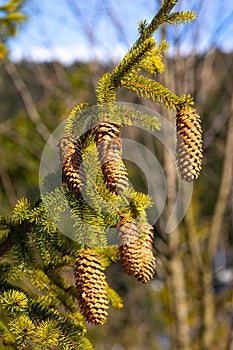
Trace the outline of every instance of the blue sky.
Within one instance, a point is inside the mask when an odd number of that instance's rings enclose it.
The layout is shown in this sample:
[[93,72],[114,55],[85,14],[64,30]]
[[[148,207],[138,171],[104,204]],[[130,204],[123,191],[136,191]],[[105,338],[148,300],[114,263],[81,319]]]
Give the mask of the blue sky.
[[[137,38],[137,24],[139,20],[145,19],[149,22],[158,9],[158,0],[56,0],[29,0],[25,10],[30,18],[20,31],[17,37],[10,40],[9,44],[12,60],[28,59],[38,61],[56,59],[68,64],[76,60],[96,59],[101,60],[119,60]],[[233,52],[233,0],[180,0],[175,9],[194,10],[197,14],[197,20],[190,24],[178,27],[168,26],[168,39],[171,43],[170,52],[180,49],[183,53],[198,52],[207,52],[213,48],[218,47],[227,52]],[[155,37],[159,41],[159,31]],[[0,0],[0,4],[7,1]]]

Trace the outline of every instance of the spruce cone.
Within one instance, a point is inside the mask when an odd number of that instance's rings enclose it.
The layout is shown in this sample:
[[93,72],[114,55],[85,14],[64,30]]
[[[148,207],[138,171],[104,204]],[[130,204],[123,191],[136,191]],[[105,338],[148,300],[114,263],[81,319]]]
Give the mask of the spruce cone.
[[[121,263],[124,270],[128,275],[134,275],[140,282],[145,283],[149,281],[153,278],[156,266],[155,261],[152,250],[153,239],[154,235],[152,226],[147,223],[142,223],[128,222],[120,227],[119,238],[119,247]],[[143,238],[139,238],[138,227],[140,224],[140,230],[143,230]]]
[[95,131],[95,140],[98,148],[99,158],[101,165],[103,176],[109,190],[117,194],[120,194],[124,191],[128,184],[128,173],[126,168],[122,159],[122,142],[120,138],[120,131],[121,125],[112,121],[103,121],[96,126]]
[[142,261],[139,272],[135,276],[140,282],[145,283],[149,281],[153,278],[155,271],[156,266],[155,259],[153,255],[152,247],[153,243],[154,235],[153,228],[150,224],[145,222],[146,223],[140,223],[140,227],[143,231],[143,236],[141,239],[142,249],[141,247],[142,257]]
[[120,259],[121,261],[122,267],[128,275],[136,275],[140,271],[141,259],[141,242],[138,233],[136,224],[132,221],[133,222],[127,222],[120,227],[119,238],[118,236],[119,244]]
[[84,316],[85,320],[93,324],[98,325],[104,324],[106,321],[108,305],[108,301],[106,287],[106,277],[103,271],[99,255],[90,249],[87,249],[80,253],[76,261],[74,272],[77,293],[81,312]]
[[61,140],[58,146],[59,150],[60,157],[62,161],[62,183],[67,185],[71,191],[79,194],[85,184],[85,173],[82,162],[82,147],[80,141],[72,136],[64,136]]
[[183,109],[177,113],[176,118],[177,137],[176,154],[176,159],[179,172],[182,178],[183,179],[190,182],[191,181],[198,178],[201,168],[203,155],[202,144],[202,133],[200,117],[196,112],[196,110],[188,106]]

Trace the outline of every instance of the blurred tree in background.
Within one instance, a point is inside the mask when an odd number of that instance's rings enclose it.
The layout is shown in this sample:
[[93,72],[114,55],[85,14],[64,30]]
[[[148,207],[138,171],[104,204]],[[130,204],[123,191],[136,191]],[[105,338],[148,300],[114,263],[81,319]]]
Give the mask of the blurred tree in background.
[[[163,235],[165,224],[175,200],[174,186],[175,174],[168,156],[153,138],[149,139],[147,135],[139,135],[144,144],[156,153],[164,168],[168,186],[167,205],[157,224],[159,232],[154,243],[158,260],[157,276],[147,285],[140,285],[122,272],[117,264],[110,266],[108,270],[113,286],[124,299],[124,308],[120,311],[111,310],[108,323],[99,329],[89,325],[90,334],[98,350],[111,349],[115,350],[198,349],[216,349],[233,350],[233,295],[232,291],[233,277],[233,203],[232,199],[233,137],[233,57],[232,53],[225,53],[213,46],[208,52],[198,53],[195,40],[202,28],[196,26],[189,41],[193,45],[189,56],[183,55],[182,48],[185,32],[180,33],[175,27],[170,32],[165,25],[160,33],[161,39],[174,35],[175,51],[172,57],[166,57],[166,75],[161,77],[161,82],[180,95],[187,91],[194,97],[197,109],[203,120],[204,140],[204,163],[202,173],[195,185],[191,204],[186,216],[178,228],[172,234]],[[102,73],[112,68],[114,62],[100,63],[96,60],[89,62],[77,62],[67,67],[56,61],[40,63],[24,61],[16,63],[5,57],[0,66],[1,79],[0,84],[1,120],[0,124],[1,146],[0,186],[1,214],[10,216],[17,199],[24,196],[36,201],[39,197],[38,169],[44,146],[49,136],[73,107],[83,101],[95,104],[95,86]],[[22,2],[12,2],[16,8],[0,9],[6,13],[5,22],[9,31],[1,31],[2,53],[6,54],[5,43],[9,35],[15,34],[15,24],[22,21],[24,17],[18,13],[18,7]],[[91,45],[94,45],[93,27],[87,26],[77,1],[68,1],[82,26]],[[114,14],[113,8],[104,1],[100,3],[108,15],[117,31],[125,41],[127,37],[122,22]],[[152,103],[137,97],[124,90],[119,93],[119,100],[141,104],[157,110],[165,115],[166,111],[160,109]],[[137,183],[137,174],[132,171],[132,180],[142,189],[147,188],[143,182]],[[134,130],[134,137],[139,137],[138,130]],[[166,118],[173,120],[170,112]]]
[[1,15],[0,20],[0,58],[2,58],[6,56],[8,52],[6,43],[7,41],[10,37],[14,37],[17,33],[18,28],[21,23],[25,21],[26,18],[20,11],[25,1],[21,0],[10,0],[0,7],[0,11]]

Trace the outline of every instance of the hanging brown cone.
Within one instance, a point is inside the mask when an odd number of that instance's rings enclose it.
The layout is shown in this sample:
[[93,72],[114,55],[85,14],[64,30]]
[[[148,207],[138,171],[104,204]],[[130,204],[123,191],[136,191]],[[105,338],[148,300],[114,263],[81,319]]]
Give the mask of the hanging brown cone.
[[153,228],[150,224],[145,222],[146,223],[140,223],[140,229],[142,232],[142,238],[140,238],[142,247],[141,248],[141,258],[142,260],[139,271],[135,276],[138,280],[139,281],[143,283],[146,283],[152,279],[154,275],[156,266],[155,259],[152,248],[153,247],[153,243],[154,235]]
[[122,160],[123,159],[113,159],[106,162],[102,165],[102,171],[108,190],[115,193],[119,195],[124,192],[128,184],[128,173],[126,168]]
[[[140,282],[145,283],[149,281],[153,278],[155,271],[156,266],[152,248],[153,240],[154,237],[153,228],[149,223],[138,223],[131,221],[132,222],[127,222],[120,227],[119,238],[119,246],[120,258],[122,266],[125,272],[129,275],[134,275]],[[139,231],[142,232],[142,238],[139,237]]]
[[177,113],[176,118],[177,140],[176,151],[176,160],[179,172],[182,178],[187,181],[191,181],[198,178],[201,169],[202,163],[203,154],[202,145],[202,133],[200,116],[196,112],[196,110],[188,106],[186,106],[181,110]]
[[85,320],[93,324],[98,325],[104,324],[106,321],[108,305],[108,300],[106,288],[107,286],[106,277],[103,271],[99,255],[90,249],[86,249],[77,257],[74,271],[74,275],[77,293],[78,298],[81,312],[84,316]]
[[122,266],[125,272],[129,275],[136,275],[140,271],[141,259],[141,242],[139,238],[137,227],[134,221],[130,221],[132,222],[127,222],[123,224],[120,228],[118,239],[119,245],[120,258]]
[[96,126],[95,131],[95,141],[97,145],[99,157],[101,164],[102,171],[105,182],[109,191],[113,192],[119,195],[124,191],[128,184],[128,173],[126,168],[122,159],[122,141],[120,138],[120,133],[121,125],[112,121],[107,120],[100,123]]
[[84,186],[86,178],[84,168],[82,162],[82,147],[80,141],[72,136],[64,136],[58,144],[60,157],[62,161],[62,183],[67,185],[70,190],[76,193],[80,193]]

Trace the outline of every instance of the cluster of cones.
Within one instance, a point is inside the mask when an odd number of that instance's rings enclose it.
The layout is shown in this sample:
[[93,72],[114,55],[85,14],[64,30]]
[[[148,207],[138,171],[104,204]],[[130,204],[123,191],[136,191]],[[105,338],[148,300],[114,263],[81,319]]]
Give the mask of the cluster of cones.
[[[92,248],[87,248],[82,251],[77,258],[74,273],[77,293],[81,311],[85,319],[89,322],[99,325],[106,322],[108,305],[107,286],[106,277],[101,262],[101,257]],[[153,278],[156,267],[152,249],[154,235],[152,226],[146,222],[141,222],[131,218],[124,218],[119,228],[118,240],[119,246],[119,253],[122,267],[127,274],[136,277],[138,281],[145,283],[149,281]],[[94,128],[94,135],[104,180],[109,191],[118,195],[122,194],[128,185],[128,173],[122,158],[122,141],[120,137],[121,125],[111,120],[103,120]],[[197,178],[200,172],[202,159],[202,141],[200,119],[195,110],[190,107],[185,107],[177,113],[176,119],[177,133],[177,141],[176,156],[178,169],[183,179],[187,181],[191,181]],[[80,193],[85,183],[85,172],[82,166],[82,150],[81,143],[72,137],[64,137],[59,144],[60,154],[63,166],[62,177],[63,181],[74,193]]]
[[[120,258],[124,271],[129,275],[133,275],[140,281],[145,283],[152,279],[155,271],[155,259],[152,250],[153,239],[154,237],[153,228],[149,223],[143,222],[138,222],[131,218],[123,218],[119,230],[118,238]],[[128,185],[128,173],[122,158],[122,141],[120,137],[121,125],[111,120],[103,120],[95,127],[95,141],[97,145],[99,158],[104,179],[108,189],[118,195],[122,194]]]
[[[93,324],[100,325],[106,322],[108,306],[107,285],[108,287],[103,267],[101,263],[101,256],[96,252],[91,249],[87,248],[80,253],[77,257],[74,272],[76,287],[80,308],[85,320]],[[135,222],[131,221],[124,224],[120,227],[119,234],[119,250],[122,267],[127,274],[135,276],[140,282],[145,283],[152,279],[155,271],[155,259],[152,252],[153,236],[154,238],[152,227],[146,223],[140,223],[140,230],[144,229],[143,237],[139,235],[138,228]]]

